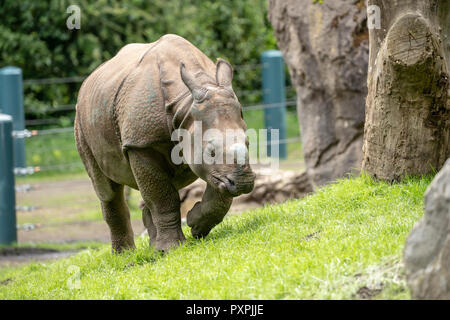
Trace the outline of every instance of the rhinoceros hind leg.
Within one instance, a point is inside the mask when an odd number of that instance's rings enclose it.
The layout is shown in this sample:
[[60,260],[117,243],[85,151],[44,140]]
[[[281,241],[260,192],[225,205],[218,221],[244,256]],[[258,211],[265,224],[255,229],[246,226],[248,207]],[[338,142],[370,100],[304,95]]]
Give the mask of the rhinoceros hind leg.
[[172,183],[170,176],[167,172],[167,168],[164,167],[166,160],[153,151],[144,149],[129,149],[128,155],[133,174],[136,181],[145,204],[149,209],[154,226],[156,230],[155,245],[156,250],[162,251],[166,251],[183,243],[185,240],[181,227],[180,200],[178,192]]
[[135,248],[134,239],[134,235],[131,224],[129,210],[124,197],[124,187],[114,182],[104,175],[97,163],[81,131],[78,127],[76,122],[75,129],[75,137],[78,150],[89,176],[91,179],[95,190],[98,197],[101,202],[103,216],[109,227],[111,236],[113,252],[120,252],[125,249]]
[[124,250],[135,248],[134,239],[134,235],[131,224],[129,210],[124,197],[123,189],[124,189],[123,185],[116,184],[113,186],[114,194],[110,201],[101,201],[101,204],[103,216],[110,229],[113,252],[119,253]]

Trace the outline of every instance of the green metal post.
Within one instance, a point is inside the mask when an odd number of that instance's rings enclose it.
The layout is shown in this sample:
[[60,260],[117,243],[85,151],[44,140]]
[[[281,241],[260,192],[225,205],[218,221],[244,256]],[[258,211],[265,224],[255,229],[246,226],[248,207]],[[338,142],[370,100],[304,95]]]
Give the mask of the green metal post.
[[[25,122],[23,97],[22,71],[19,67],[8,66],[0,69],[0,111],[5,114],[11,115],[13,119],[13,131],[23,131],[25,128]],[[14,163],[16,168],[26,168],[25,151],[25,142],[24,138],[14,138]]]
[[[262,53],[261,57],[262,69],[263,104],[271,104],[264,110],[265,126],[268,130],[268,146],[267,153],[270,157],[272,153],[271,136],[270,129],[279,129],[279,139],[283,141],[286,137],[286,126],[285,83],[285,72],[282,54],[279,50],[270,50]],[[284,160],[287,156],[287,149],[285,143],[279,143],[279,157]]]
[[13,126],[13,121],[11,116],[0,113],[0,244],[4,244],[8,245],[17,242],[15,199],[15,184],[13,158],[13,140],[12,136]]

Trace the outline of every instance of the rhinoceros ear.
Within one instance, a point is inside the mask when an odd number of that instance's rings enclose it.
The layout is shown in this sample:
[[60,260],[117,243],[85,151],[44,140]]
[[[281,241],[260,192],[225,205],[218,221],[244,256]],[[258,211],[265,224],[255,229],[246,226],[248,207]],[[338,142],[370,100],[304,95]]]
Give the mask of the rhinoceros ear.
[[217,85],[225,87],[232,87],[233,69],[231,65],[226,61],[220,58],[219,58],[216,64],[216,79]]
[[185,66],[183,62],[181,62],[180,67],[180,71],[181,77],[184,83],[188,88],[190,90],[193,97],[197,102],[200,102],[204,100],[206,96],[207,90],[208,89],[203,88],[196,80],[194,76],[187,71]]

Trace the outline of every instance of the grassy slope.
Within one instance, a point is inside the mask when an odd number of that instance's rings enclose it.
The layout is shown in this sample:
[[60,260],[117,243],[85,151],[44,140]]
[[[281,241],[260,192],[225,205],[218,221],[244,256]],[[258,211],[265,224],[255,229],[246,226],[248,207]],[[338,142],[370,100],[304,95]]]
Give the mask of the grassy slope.
[[[86,250],[73,257],[45,264],[37,263],[15,269],[0,269],[0,283],[12,278],[6,285],[0,285],[0,299],[57,299],[61,298],[138,299],[144,298],[183,299],[340,299],[358,298],[355,294],[361,287],[376,288],[382,285],[384,290],[375,297],[393,299],[410,298],[402,274],[401,257],[404,241],[415,222],[422,216],[424,192],[431,178],[407,179],[404,183],[391,185],[373,181],[365,176],[340,181],[302,200],[295,200],[279,205],[269,206],[227,219],[204,240],[198,241],[189,236],[185,245],[165,255],[158,254],[149,249],[145,239],[137,239],[138,250],[120,255],[111,255],[109,245],[96,250]],[[69,289],[66,282],[70,279],[75,280],[80,276],[80,289]],[[72,274],[78,267],[81,272]]]

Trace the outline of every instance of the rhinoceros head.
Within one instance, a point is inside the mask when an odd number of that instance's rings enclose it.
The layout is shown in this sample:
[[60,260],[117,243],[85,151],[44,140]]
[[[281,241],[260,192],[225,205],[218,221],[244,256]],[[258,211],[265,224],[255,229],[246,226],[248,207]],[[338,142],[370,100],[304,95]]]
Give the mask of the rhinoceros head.
[[216,67],[215,81],[201,83],[195,76],[188,72],[182,63],[180,68],[181,78],[192,94],[193,100],[188,121],[186,127],[190,134],[192,152],[189,164],[194,173],[220,192],[234,197],[244,193],[249,193],[253,188],[255,176],[249,164],[248,143],[245,132],[246,125],[243,119],[242,108],[232,88],[233,69],[229,63],[219,58]]

